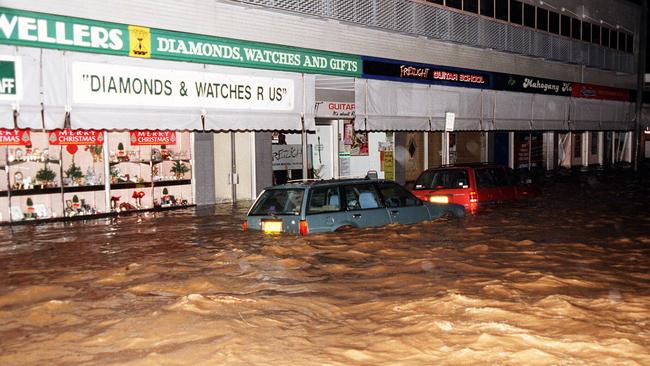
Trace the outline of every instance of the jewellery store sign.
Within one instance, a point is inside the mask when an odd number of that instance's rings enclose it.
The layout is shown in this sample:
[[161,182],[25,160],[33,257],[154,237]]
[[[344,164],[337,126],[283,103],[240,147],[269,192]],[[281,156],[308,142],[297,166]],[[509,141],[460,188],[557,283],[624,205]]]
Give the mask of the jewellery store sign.
[[73,104],[82,104],[163,107],[189,107],[240,110],[279,111],[293,111],[295,103],[295,80],[288,78],[273,78],[233,74],[148,68],[83,62],[77,62],[72,65]]
[[0,44],[6,44],[87,52],[146,58],[275,70],[360,77],[361,73],[361,56],[293,47],[172,31],[145,27],[54,15],[0,7]]

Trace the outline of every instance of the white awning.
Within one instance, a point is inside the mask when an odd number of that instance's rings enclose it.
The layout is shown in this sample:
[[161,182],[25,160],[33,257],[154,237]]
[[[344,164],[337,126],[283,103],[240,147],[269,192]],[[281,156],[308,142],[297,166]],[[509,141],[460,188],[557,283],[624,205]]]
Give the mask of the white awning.
[[[303,116],[307,129],[314,129],[313,109],[315,105],[313,75],[304,78],[300,74],[156,60],[131,58],[51,50],[43,50],[45,129],[63,128],[68,112],[72,129],[211,130],[301,130]],[[305,113],[308,104],[310,113]]]
[[355,98],[356,110],[355,129],[370,131],[430,131],[430,118],[432,111],[432,100],[429,86],[420,84],[395,82],[367,79],[356,79],[355,84]]

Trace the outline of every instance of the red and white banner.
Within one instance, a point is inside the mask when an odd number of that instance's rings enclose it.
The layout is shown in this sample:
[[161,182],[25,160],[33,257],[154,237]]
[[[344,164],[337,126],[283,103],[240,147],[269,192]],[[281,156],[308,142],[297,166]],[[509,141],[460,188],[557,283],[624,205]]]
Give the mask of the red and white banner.
[[31,137],[29,129],[0,129],[0,146],[17,145],[21,145],[26,146],[31,145]]
[[65,129],[61,130],[54,130],[49,133],[48,140],[50,145],[102,145],[104,141],[104,131],[100,130],[78,130]]
[[316,104],[315,111],[316,117],[323,118],[354,118],[356,110],[355,103],[341,102],[317,101]]
[[176,145],[176,131],[161,131],[135,130],[130,132],[130,142],[132,146],[147,145]]
[[630,101],[630,93],[628,90],[624,89],[615,88],[588,84],[574,83],[572,87],[572,96],[576,98],[598,99],[603,100],[626,101]]

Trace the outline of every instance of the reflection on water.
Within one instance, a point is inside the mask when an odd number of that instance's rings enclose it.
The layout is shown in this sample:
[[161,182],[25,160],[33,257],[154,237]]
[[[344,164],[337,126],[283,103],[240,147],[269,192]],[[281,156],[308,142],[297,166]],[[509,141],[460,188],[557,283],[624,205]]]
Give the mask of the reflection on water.
[[332,365],[370,364],[439,365],[481,364],[492,365],[603,364],[650,365],[650,183],[608,176],[570,179],[547,186],[542,196],[530,202],[486,209],[473,217],[308,237],[274,236],[240,232],[240,224],[247,207],[222,206],[83,222],[0,228],[0,365],[88,364],[93,365],[227,364]]

